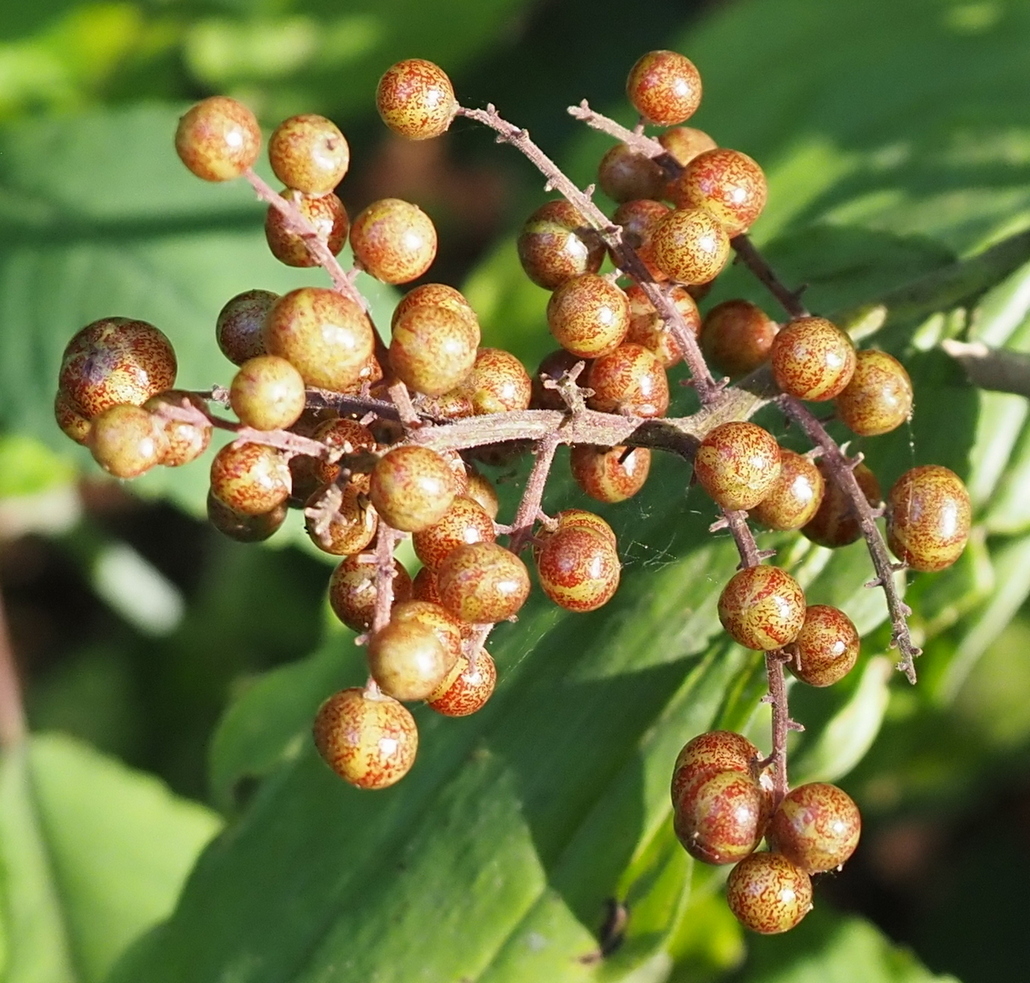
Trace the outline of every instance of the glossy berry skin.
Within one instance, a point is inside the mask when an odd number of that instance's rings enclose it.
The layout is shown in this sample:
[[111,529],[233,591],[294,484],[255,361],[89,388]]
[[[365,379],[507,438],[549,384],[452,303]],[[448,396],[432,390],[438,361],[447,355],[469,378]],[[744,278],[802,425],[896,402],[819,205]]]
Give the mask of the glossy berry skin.
[[[353,420],[342,418],[326,420],[318,424],[311,433],[312,438],[334,449],[338,449],[349,455],[365,451],[374,451],[376,445],[374,436],[367,428]],[[341,469],[341,464],[317,459],[312,467],[313,476],[320,486],[336,481]],[[367,489],[368,481],[368,474],[356,473],[351,476],[351,482]]]
[[448,285],[436,283],[424,283],[409,290],[396,305],[391,320],[392,329],[414,307],[442,307],[460,315],[466,319],[472,329],[476,332],[478,345],[479,323],[474,310],[461,292]]
[[[626,290],[629,307],[630,320],[626,340],[631,343],[640,344],[652,351],[666,370],[682,360],[682,354],[672,334],[650,301],[643,289],[636,283]],[[683,287],[673,287],[669,294],[669,298],[685,322],[687,329],[697,337],[701,328],[701,317],[694,298]]]
[[399,622],[393,620],[371,636],[367,649],[369,672],[385,694],[403,702],[423,700],[432,693],[456,660],[456,656],[445,649],[432,628],[413,620]]
[[663,416],[669,405],[669,388],[666,372],[658,358],[649,348],[631,343],[624,343],[613,351],[594,360],[586,374],[586,386],[594,390],[594,394],[586,400],[590,408],[604,412],[649,418]]
[[792,789],[781,802],[769,823],[768,836],[776,851],[809,874],[824,872],[838,868],[848,860],[857,846],[861,831],[861,819],[859,811],[853,800],[841,788],[825,783],[811,783]]
[[809,875],[778,853],[756,852],[740,861],[730,873],[727,882],[727,903],[734,916],[747,928],[759,934],[778,934],[794,928],[812,908],[812,889]]
[[777,649],[794,641],[803,626],[806,609],[804,593],[795,579],[781,568],[767,565],[760,565],[739,570],[727,584],[719,598],[718,611],[720,622],[735,641],[746,648],[765,651]]
[[860,637],[851,619],[839,609],[828,605],[812,605],[807,608],[803,626],[793,644],[793,655],[787,667],[795,677],[812,686],[823,687],[831,685],[843,678],[856,664],[860,648]]
[[491,697],[496,685],[497,673],[494,659],[481,648],[471,664],[465,655],[460,656],[454,666],[434,691],[427,699],[429,707],[442,715],[455,717],[466,716],[479,711]]
[[460,547],[450,552],[436,572],[436,584],[442,604],[460,619],[473,624],[492,623],[508,619],[516,614],[528,597],[530,582],[526,567],[518,557],[498,544],[485,542]]
[[857,351],[855,370],[849,383],[836,397],[837,417],[858,436],[875,436],[894,430],[911,416],[913,397],[911,380],[906,370],[893,356],[878,350]]
[[152,396],[173,387],[177,370],[177,362],[171,343],[161,331],[148,322],[120,317],[111,317],[92,322],[74,335],[65,348],[59,374],[59,387],[87,419],[92,419],[108,408],[120,404],[141,405]]
[[613,222],[622,227],[623,242],[634,250],[636,254],[654,280],[659,281],[667,280],[668,276],[655,262],[653,239],[654,232],[661,220],[673,210],[668,205],[652,199],[636,199],[621,204],[616,210],[613,216]]
[[415,279],[427,271],[435,258],[437,249],[437,234],[432,220],[417,205],[395,198],[387,198],[371,203],[356,217],[351,228],[350,239],[356,261],[372,276],[386,283],[401,284]]
[[384,123],[394,132],[407,139],[422,140],[440,136],[448,129],[458,109],[458,103],[449,77],[437,64],[426,60],[414,58],[401,61],[391,66],[379,80],[376,93],[376,107]]
[[548,302],[546,314],[551,334],[562,347],[579,358],[590,359],[609,353],[619,346],[625,337],[629,324],[629,304],[626,294],[617,286],[605,278],[594,274],[582,274],[568,280],[556,289]]
[[678,208],[695,207],[708,209],[721,223],[731,238],[749,230],[764,208],[767,197],[767,187],[764,174],[757,162],[742,152],[726,148],[717,148],[700,153],[692,159],[675,185],[673,202]]
[[393,449],[383,456],[372,471],[369,492],[370,499],[383,520],[394,529],[407,532],[417,532],[439,522],[450,508],[459,490],[455,476],[447,461],[434,451],[420,446],[406,445]]
[[108,408],[92,420],[86,443],[97,463],[115,477],[126,479],[138,477],[160,462],[167,449],[167,439],[160,424],[146,409],[130,404],[120,404]]
[[267,353],[283,357],[294,365],[307,385],[342,392],[359,380],[373,353],[374,340],[371,326],[365,313],[355,302],[331,289],[310,287],[303,287],[289,292],[278,299],[268,313],[265,325],[264,340]]
[[925,465],[908,470],[895,483],[886,498],[887,542],[895,556],[917,572],[934,572],[947,568],[960,557],[968,540],[971,523],[971,505],[968,493],[961,479],[952,471],[940,465]]
[[355,687],[338,692],[324,702],[319,709],[315,718],[313,730],[314,741],[320,755],[337,774],[356,787],[366,789],[386,788],[398,781],[410,770],[417,752],[418,734],[414,719],[406,708],[393,698],[369,695],[361,688]]
[[619,203],[631,200],[657,198],[661,197],[666,183],[664,170],[652,159],[631,149],[627,144],[619,143],[608,150],[598,164],[598,182],[603,192],[614,201]]
[[233,444],[223,446],[212,460],[210,474],[212,494],[235,512],[253,516],[272,511],[289,497],[291,486],[291,476],[285,456],[276,448],[251,443]]
[[443,306],[418,305],[410,307],[395,321],[389,348],[390,366],[399,379],[416,392],[432,396],[440,396],[452,390],[462,382],[472,369],[475,362],[480,335],[478,324],[463,314]]
[[312,543],[325,553],[338,556],[356,554],[365,549],[374,539],[378,526],[378,515],[370,506],[362,491],[353,485],[349,485],[342,490],[342,497],[338,508],[326,519],[317,508],[322,492],[316,492],[305,511],[305,529]]
[[[181,390],[168,390],[152,397],[143,404],[144,409],[154,414],[159,426],[163,429],[167,447],[159,463],[169,467],[182,466],[198,458],[208,447],[213,432],[212,424],[203,416],[207,406],[202,399],[193,393]],[[165,406],[180,408],[191,408],[198,411],[194,420],[185,420],[161,417],[158,411]]]
[[273,171],[278,179],[288,187],[308,195],[325,195],[333,191],[348,171],[350,160],[350,149],[344,135],[331,120],[316,114],[303,114],[288,118],[278,125],[269,139],[268,156]]
[[583,509],[572,508],[560,511],[554,517],[558,530],[570,528],[584,528],[592,531],[608,541],[614,549],[617,545],[617,538],[611,527],[602,517]]
[[447,654],[449,663],[455,661],[462,654],[462,643],[466,626],[437,602],[430,602],[419,599],[411,599],[395,604],[391,611],[391,623],[415,622],[430,629],[435,635]]
[[780,473],[767,494],[758,505],[750,510],[751,517],[769,529],[780,530],[797,530],[812,520],[821,504],[825,488],[825,482],[821,472],[809,458],[786,449],[780,449]]
[[719,865],[737,862],[752,853],[761,841],[768,817],[768,796],[749,775],[736,771],[718,772],[704,780],[686,787],[674,806],[674,830],[681,843],[690,855],[705,863]]
[[563,199],[545,203],[528,218],[517,240],[517,252],[526,275],[537,285],[549,290],[554,290],[569,278],[580,274],[597,272],[605,256],[605,245],[595,231],[591,229],[574,206]]
[[831,322],[819,317],[796,318],[787,323],[774,338],[770,352],[772,371],[776,383],[782,391],[797,398],[812,401],[824,401],[836,397],[850,381],[856,365],[855,349],[848,335]]
[[730,248],[728,235],[716,216],[704,209],[692,207],[672,210],[657,223],[650,238],[655,265],[669,278],[687,284],[704,284],[714,279],[726,264]]
[[91,425],[90,421],[82,412],[64,390],[59,388],[55,396],[54,409],[55,420],[64,434],[77,443],[85,445]]
[[175,148],[181,160],[192,173],[205,180],[215,182],[230,180],[239,176],[256,161],[260,149],[261,135],[256,118],[250,109],[233,99],[222,96],[213,96],[194,105],[180,118],[175,136]]
[[736,299],[717,304],[705,316],[701,331],[701,342],[704,353],[720,370],[732,377],[747,374],[760,366],[768,359],[779,325],[757,306],[747,301]]
[[679,753],[674,766],[670,791],[674,808],[688,788],[697,786],[717,774],[727,772],[734,772],[752,776],[761,757],[758,748],[744,736],[731,731],[710,731],[697,736],[686,743]]
[[694,127],[678,126],[667,130],[658,136],[658,141],[670,156],[678,163],[684,167],[699,154],[705,151],[714,149],[717,145],[711,136],[705,132]]
[[209,491],[207,496],[206,509],[208,520],[217,531],[238,542],[252,543],[265,541],[281,527],[288,513],[288,509],[285,503],[281,503],[268,512],[255,515],[246,515],[233,510]]
[[[371,627],[377,593],[375,556],[371,553],[359,553],[344,558],[334,570],[329,582],[328,599],[333,612],[342,623],[356,632],[366,632]],[[400,562],[394,560],[393,593],[395,604],[410,599],[412,592],[412,579]]]
[[598,501],[612,503],[623,501],[638,493],[645,483],[649,472],[651,461],[651,451],[647,448],[629,448],[621,445],[611,448],[597,447],[590,445],[573,445],[570,454],[570,466],[574,480],[586,494]]
[[285,359],[272,355],[262,355],[246,361],[233,378],[229,393],[230,405],[243,425],[266,431],[286,428],[294,424],[305,408],[306,393],[303,379],[295,367]]
[[662,126],[674,126],[683,122],[695,112],[700,103],[702,91],[700,74],[692,62],[681,54],[667,50],[656,50],[643,55],[630,70],[626,85],[627,98],[639,114],[647,121]]
[[527,409],[532,393],[532,382],[525,368],[516,356],[504,350],[495,348],[480,348],[477,353],[472,369],[461,384],[461,389],[471,400],[475,414],[479,415]]
[[566,610],[584,612],[595,610],[608,602],[617,590],[621,573],[621,564],[614,546],[606,537],[585,526],[568,525],[561,527],[543,543],[536,555],[536,565],[540,586],[549,599]]
[[[331,193],[320,196],[310,196],[286,187],[280,193],[281,197],[295,206],[302,215],[314,229],[317,236],[326,246],[332,254],[337,255],[347,241],[349,221],[345,208],[338,197]],[[286,265],[298,268],[316,267],[321,263],[309,250],[305,237],[289,228],[287,221],[280,210],[270,204],[266,214],[265,229],[266,241],[274,257]]]
[[697,481],[720,507],[731,510],[752,509],[761,502],[770,491],[778,478],[781,466],[781,453],[775,438],[764,429],[746,421],[731,421],[715,427],[701,442],[695,455],[694,472]]
[[223,354],[235,364],[241,365],[249,359],[266,353],[264,342],[264,327],[266,318],[273,305],[279,298],[278,294],[266,290],[254,289],[239,294],[229,300],[220,311],[216,323],[216,341]]
[[[862,534],[858,518],[851,505],[850,500],[831,477],[827,465],[822,460],[815,462],[826,483],[822,501],[813,519],[802,528],[802,533],[810,540],[825,547],[836,548],[856,542]],[[875,475],[866,465],[859,463],[853,470],[854,477],[871,507],[877,507],[882,499],[880,485]]]
[[416,554],[425,565],[435,570],[452,550],[459,546],[479,542],[494,542],[495,532],[493,520],[483,508],[471,498],[459,495],[455,497],[449,510],[437,523],[413,534],[413,546]]

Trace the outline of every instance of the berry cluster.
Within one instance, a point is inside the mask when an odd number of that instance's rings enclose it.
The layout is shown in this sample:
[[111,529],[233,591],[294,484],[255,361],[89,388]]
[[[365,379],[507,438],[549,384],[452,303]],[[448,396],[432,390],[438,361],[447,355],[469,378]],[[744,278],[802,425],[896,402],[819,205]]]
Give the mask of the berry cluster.
[[[857,351],[845,330],[810,312],[777,280],[745,235],[766,204],[766,179],[755,160],[684,124],[701,101],[701,79],[693,63],[675,51],[644,54],[628,75],[627,94],[642,123],[632,132],[580,105],[571,114],[620,140],[599,162],[598,184],[618,205],[610,218],[495,108],[463,109],[442,69],[418,58],[400,62],[383,75],[375,99],[385,124],[408,140],[438,137],[459,116],[484,124],[525,155],[564,197],[541,205],[526,221],[516,244],[527,277],[550,292],[544,316],[558,347],[531,376],[511,352],[482,346],[478,316],[459,290],[425,282],[400,298],[386,345],[338,254],[349,238],[357,269],[389,284],[406,284],[426,274],[438,248],[434,222],[415,205],[392,197],[372,203],[351,222],[335,190],[349,168],[348,142],[332,121],[309,113],[281,122],[267,144],[272,169],[285,186],[278,194],[252,171],[262,137],[250,110],[226,97],[207,98],[183,116],[174,141],[183,163],[205,181],[245,177],[269,206],[265,228],[269,249],[283,264],[325,268],[333,287],[301,287],[282,296],[257,288],[229,299],[215,321],[217,344],[237,369],[229,388],[198,393],[176,390],[174,348],[158,329],[142,321],[110,317],[84,327],[69,343],[61,366],[55,410],[60,427],[117,478],[187,463],[204,452],[216,427],[235,434],[212,458],[208,514],[216,529],[240,541],[263,541],[297,508],[314,545],[340,559],[329,581],[330,607],[366,646],[369,680],[328,697],[314,719],[315,746],[332,769],[358,788],[384,788],[402,778],[414,761],[419,734],[405,702],[424,701],[438,713],[461,717],[484,706],[498,677],[485,643],[494,624],[515,618],[530,593],[530,566],[545,596],[567,610],[587,613],[607,603],[618,587],[621,569],[616,536],[603,517],[577,508],[546,515],[540,507],[557,446],[569,444],[572,475],[588,497],[609,504],[635,496],[646,482],[653,448],[691,460],[695,479],[717,505],[742,557],[718,602],[719,620],[736,643],[764,653],[773,713],[772,754],[766,759],[742,736],[715,731],[688,742],[675,765],[672,789],[676,833],[692,856],[712,864],[736,863],[727,886],[730,905],[741,922],[762,933],[790,929],[811,906],[810,875],[842,865],[858,842],[859,818],[853,802],[833,785],[788,786],[786,765],[787,703],[784,670],[810,686],[830,686],[856,666],[859,634],[843,610],[809,601],[789,572],[763,562],[748,520],[772,530],[799,530],[821,546],[842,546],[864,537],[889,610],[902,667],[913,681],[915,655],[886,547],[908,568],[933,572],[956,562],[970,533],[970,503],[960,479],[942,466],[913,467],[895,483],[881,512],[879,484],[859,456],[849,459],[803,402],[834,402],[837,417],[859,438],[887,433],[910,418],[913,388],[902,364],[881,350]],[[702,318],[697,303],[733,251],[769,286],[788,314],[782,325],[743,299],[718,304]],[[511,523],[498,524],[498,496],[473,462],[494,461],[530,448],[536,459]],[[790,451],[748,417],[773,401],[813,444],[806,454]],[[671,419],[668,368],[685,361],[701,411]],[[422,567],[413,579],[393,553],[409,534]],[[709,361],[731,377],[751,373],[751,385],[738,388],[712,376]],[[647,122],[668,128],[655,140],[643,134]],[[217,416],[210,403],[231,407],[236,421]],[[886,545],[875,522],[886,516]]]

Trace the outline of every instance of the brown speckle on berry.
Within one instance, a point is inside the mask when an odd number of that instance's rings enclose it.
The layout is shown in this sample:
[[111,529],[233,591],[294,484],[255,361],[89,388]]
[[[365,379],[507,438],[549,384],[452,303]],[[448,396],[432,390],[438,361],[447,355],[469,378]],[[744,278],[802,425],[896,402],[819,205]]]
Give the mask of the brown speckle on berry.
[[887,539],[893,554],[913,569],[922,572],[935,572],[952,565],[961,555],[968,540],[971,522],[971,507],[969,495],[961,479],[947,468],[939,465],[924,465],[905,472],[892,487],[886,499]]
[[777,934],[794,928],[812,908],[812,890],[809,875],[780,854],[759,852],[744,858],[731,870],[727,883],[727,903],[735,916],[746,928],[761,934]]
[[408,139],[423,140],[439,136],[448,129],[458,109],[458,103],[449,77],[437,64],[426,60],[414,58],[401,61],[390,67],[379,80],[376,93],[376,107],[384,123],[397,134]]
[[751,509],[764,499],[778,478],[781,466],[780,449],[774,437],[761,427],[746,421],[731,421],[713,428],[700,443],[694,459],[694,473],[699,483],[718,505],[729,510]]
[[667,50],[656,50],[643,55],[634,65],[627,78],[626,91],[630,103],[647,121],[664,126],[672,126],[682,123],[694,113],[700,103],[702,91],[700,74],[694,64],[682,54]]
[[191,107],[180,119],[175,136],[176,151],[186,167],[197,176],[209,181],[224,181],[236,178],[254,163],[260,150],[261,134],[256,118],[250,109],[233,99],[223,96],[212,96]]
[[720,622],[733,639],[745,648],[767,651],[777,649],[794,641],[803,626],[806,609],[804,593],[795,579],[780,567],[760,565],[739,570],[730,580],[721,593],[718,604]]

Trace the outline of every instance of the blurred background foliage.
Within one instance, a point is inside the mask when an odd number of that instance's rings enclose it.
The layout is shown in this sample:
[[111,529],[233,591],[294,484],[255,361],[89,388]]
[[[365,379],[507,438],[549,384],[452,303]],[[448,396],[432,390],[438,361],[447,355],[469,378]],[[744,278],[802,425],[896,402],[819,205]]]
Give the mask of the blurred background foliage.
[[[1030,429],[1024,400],[974,391],[937,346],[942,337],[972,337],[1024,351],[1030,344],[1030,268],[1018,248],[975,270],[958,264],[1030,226],[1029,5],[1021,0],[873,0],[853,7],[784,0],[627,4],[578,0],[232,0],[93,3],[39,0],[0,4],[0,577],[31,730],[43,735],[7,753],[0,775],[0,980],[90,980],[115,979],[543,979],[804,981],[1020,978],[1030,855],[1030,541]],[[542,318],[545,295],[522,278],[512,248],[513,229],[542,198],[539,177],[485,133],[460,123],[441,141],[407,145],[388,137],[371,108],[375,82],[391,61],[418,54],[446,66],[465,105],[495,103],[586,185],[605,142],[572,124],[563,108],[582,99],[631,123],[621,92],[626,70],[643,50],[673,46],[697,59],[707,90],[696,124],[761,160],[770,178],[771,204],[754,232],[788,283],[807,282],[812,309],[838,315],[886,298],[891,314],[873,343],[905,355],[917,384],[912,428],[861,446],[886,484],[912,463],[944,462],[968,478],[978,512],[977,534],[964,560],[945,576],[914,580],[915,629],[929,640],[917,689],[890,675],[883,617],[860,552],[835,556],[781,539],[781,558],[868,631],[865,668],[831,693],[794,691],[793,713],[809,727],[794,749],[795,777],[840,777],[867,819],[863,845],[842,875],[820,880],[817,911],[789,938],[745,941],[717,894],[718,876],[692,869],[671,840],[663,786],[677,745],[709,725],[765,730],[756,660],[718,640],[712,602],[733,550],[704,532],[712,510],[667,461],[638,500],[612,511],[627,563],[626,584],[611,612],[571,622],[538,605],[496,639],[503,683],[483,722],[424,724],[423,760],[408,784],[375,800],[340,789],[313,758],[304,735],[313,708],[330,690],[359,680],[357,658],[324,607],[327,567],[292,526],[266,549],[222,541],[201,522],[205,466],[148,476],[130,487],[108,481],[55,430],[49,410],[61,349],[78,326],[107,313],[149,318],[171,335],[180,357],[180,384],[201,388],[231,379],[213,341],[214,316],[229,295],[256,285],[281,291],[320,276],[279,268],[263,249],[262,212],[245,187],[205,187],[186,173],[170,150],[175,118],[192,99],[224,91],[252,104],[268,128],[291,112],[324,112],[347,132],[354,164],[339,193],[352,215],[378,196],[410,197],[431,213],[442,235],[432,278],[465,287],[491,342],[518,352],[530,368],[549,347]],[[608,960],[587,961],[608,896],[632,902],[627,943]],[[227,822],[228,830],[204,855],[171,923],[126,946],[170,913],[202,846]],[[711,295],[763,297],[732,269]],[[382,324],[394,296],[361,277]],[[524,472],[496,471],[510,505]],[[580,501],[559,481],[552,502]],[[527,898],[520,928],[504,921]]]

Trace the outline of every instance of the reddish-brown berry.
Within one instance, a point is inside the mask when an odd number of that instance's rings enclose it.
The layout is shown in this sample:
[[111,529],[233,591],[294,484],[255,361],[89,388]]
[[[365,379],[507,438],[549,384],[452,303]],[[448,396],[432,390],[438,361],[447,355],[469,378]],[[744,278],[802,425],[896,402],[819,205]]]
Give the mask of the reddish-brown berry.
[[[374,539],[378,526],[378,515],[370,506],[362,490],[352,484],[341,490],[331,488],[324,492],[316,492],[305,510],[305,529],[313,544],[322,551],[335,556],[356,554],[365,549]],[[339,505],[334,511],[323,502],[324,493],[339,497]]]
[[703,131],[692,127],[678,126],[667,130],[658,136],[658,141],[670,156],[678,163],[684,167],[699,154],[710,149],[714,149],[717,145],[710,135]]
[[526,567],[518,557],[498,544],[483,542],[460,547],[450,552],[436,572],[436,583],[442,605],[462,620],[474,624],[499,622],[514,616],[528,597],[530,582]]
[[761,934],[777,934],[794,928],[812,908],[812,890],[809,875],[780,854],[764,852],[756,852],[741,860],[730,873],[727,883],[727,903],[734,915],[746,928]]
[[935,572],[951,566],[961,555],[968,540],[971,523],[971,505],[968,493],[962,481],[954,472],[940,465],[925,465],[908,470],[895,482],[886,499],[887,542],[895,556],[916,571]]
[[[341,622],[356,632],[366,632],[371,627],[377,594],[376,581],[377,564],[373,553],[359,553],[344,558],[334,570],[329,582],[328,597],[331,608]],[[399,561],[395,560],[392,580],[394,604],[410,599],[412,592],[412,579]]]
[[565,200],[549,201],[536,210],[525,223],[517,241],[518,256],[525,272],[534,283],[548,290],[554,290],[569,278],[585,273],[597,273],[605,256],[605,245],[594,229],[589,227],[577,210]]
[[768,431],[747,421],[731,421],[715,427],[700,443],[694,459],[694,473],[698,482],[719,506],[726,510],[753,509],[769,493],[779,476],[781,456],[778,444]]
[[666,50],[656,50],[643,55],[634,65],[628,76],[626,86],[627,97],[637,112],[649,122],[663,126],[672,126],[682,123],[694,113],[700,103],[702,91],[700,74],[694,64],[682,54]]
[[831,322],[821,317],[804,317],[791,320],[778,332],[771,345],[770,356],[773,375],[777,384],[784,392],[803,400],[824,401],[836,397],[849,382],[855,369],[856,357],[854,346],[847,334]]
[[[850,499],[833,478],[825,461],[820,459],[816,464],[824,479],[825,487],[822,501],[813,519],[802,528],[802,534],[817,544],[831,548],[841,547],[857,541],[862,535],[860,523]],[[879,505],[882,495],[879,483],[872,471],[860,462],[853,470],[854,476],[869,505],[874,508]]]
[[623,202],[638,199],[658,198],[662,196],[666,181],[664,171],[654,160],[630,148],[627,144],[618,143],[607,151],[598,165],[598,182],[602,190],[615,202]]
[[745,300],[736,299],[723,302],[712,308],[704,318],[701,334],[702,347],[707,357],[722,371],[732,377],[746,374],[757,368],[767,360],[775,337],[780,326],[757,306]]
[[496,685],[497,673],[494,660],[484,649],[480,649],[471,662],[464,655],[460,656],[454,666],[432,694],[426,699],[430,708],[446,716],[466,716],[478,711],[489,699]]
[[197,176],[207,181],[222,181],[234,179],[255,163],[260,149],[261,135],[257,121],[250,109],[233,99],[222,96],[213,96],[196,104],[180,118],[175,136],[176,151],[187,168]]
[[613,543],[592,529],[581,525],[565,525],[549,536],[536,554],[536,564],[539,581],[544,593],[556,604],[568,610],[579,612],[592,611],[606,604],[614,594],[618,586],[621,573],[621,564]]
[[405,445],[392,450],[383,456],[372,471],[369,494],[373,505],[385,522],[395,529],[408,532],[417,532],[439,522],[450,508],[458,489],[454,472],[446,460],[434,451],[416,445]]
[[849,673],[856,663],[859,654],[860,638],[852,620],[838,608],[825,605],[812,605],[807,608],[803,626],[793,644],[792,660],[786,664],[794,676],[811,686],[822,687],[832,685]]
[[417,278],[427,271],[435,258],[437,249],[437,233],[432,221],[417,205],[395,198],[387,198],[374,202],[365,208],[355,219],[350,232],[350,240],[356,261],[372,276],[382,281],[393,284],[405,283]]
[[894,430],[911,417],[913,397],[911,380],[906,370],[893,356],[878,350],[864,350],[856,353],[856,366],[850,382],[836,397],[837,414],[847,427],[860,436],[875,436]]
[[579,508],[571,508],[559,512],[554,517],[558,530],[570,528],[583,528],[591,530],[609,542],[613,548],[617,547],[617,537],[609,524],[602,518],[594,513]]
[[824,872],[840,867],[852,855],[859,841],[861,829],[860,813],[853,800],[841,788],[825,783],[811,783],[794,788],[784,797],[770,821],[768,832],[771,847],[809,874]]
[[763,170],[751,157],[739,151],[725,148],[717,148],[700,153],[690,161],[673,190],[673,201],[678,208],[697,207],[707,209],[717,218],[731,238],[748,231],[765,206],[767,195],[767,186]]
[[273,172],[282,183],[307,195],[324,195],[334,190],[348,170],[350,159],[349,145],[341,131],[331,120],[316,114],[302,114],[285,119],[273,132],[268,143],[268,155]]
[[735,770],[715,774],[705,780],[687,786],[674,805],[674,829],[679,840],[690,855],[705,863],[719,865],[737,862],[752,853],[761,841],[769,814],[768,795],[750,775]]
[[422,140],[440,136],[448,129],[458,109],[458,103],[449,77],[437,64],[426,60],[414,58],[401,61],[391,66],[379,80],[376,93],[376,107],[384,123],[394,132],[407,139]]
[[568,280],[555,290],[547,304],[547,320],[552,335],[561,346],[579,358],[590,359],[613,351],[624,339],[629,325],[629,304],[626,294],[617,286],[605,278],[594,274],[582,274]]
[[456,496],[449,510],[438,522],[413,534],[413,546],[416,554],[423,563],[432,569],[436,569],[450,552],[459,546],[479,542],[492,542],[495,537],[494,521],[483,508],[471,498],[464,496]]
[[673,771],[670,791],[674,808],[688,788],[695,787],[718,773],[735,772],[754,777],[761,756],[757,747],[743,735],[728,731],[712,731],[701,734],[687,742],[678,754]]
[[532,382],[525,368],[516,356],[504,350],[495,348],[481,348],[477,353],[472,369],[459,388],[470,398],[476,415],[522,410],[528,408],[532,390]]
[[613,351],[594,360],[586,374],[586,385],[595,392],[588,400],[588,405],[593,409],[605,412],[649,418],[662,416],[669,407],[669,388],[665,370],[658,358],[650,349],[638,344],[624,343]]
[[763,500],[750,510],[752,518],[768,528],[776,530],[796,530],[811,521],[820,506],[825,488],[825,482],[821,472],[809,458],[786,449],[780,449],[780,473]]
[[91,425],[89,420],[65,391],[60,388],[56,392],[54,407],[55,419],[62,432],[77,443],[85,445]]
[[[640,285],[632,284],[626,292],[629,303],[629,327],[626,338],[627,342],[643,345],[655,354],[664,368],[668,369],[679,362],[684,357],[669,328],[656,310]],[[687,330],[697,337],[701,328],[701,317],[693,297],[682,287],[673,287],[668,296],[686,324]]]
[[530,407],[536,409],[545,409],[567,412],[568,406],[556,387],[547,385],[547,382],[559,382],[573,367],[583,361],[585,370],[589,363],[564,349],[560,349],[545,355],[531,381],[531,396]]
[[729,253],[729,237],[718,219],[709,211],[699,208],[673,209],[656,224],[651,236],[654,261],[660,270],[671,279],[687,284],[704,284],[714,279],[725,266]]
[[[376,445],[374,437],[370,430],[353,420],[342,418],[323,420],[315,427],[310,436],[331,448],[340,450],[347,455],[356,454],[365,451],[374,451]],[[322,486],[336,481],[341,469],[340,463],[331,463],[323,459],[317,459],[312,468],[313,477]],[[367,490],[368,480],[367,473],[353,473],[350,480]]]
[[[306,195],[293,189],[285,188],[280,193],[281,197],[293,205],[314,230],[315,234],[334,255],[338,254],[347,240],[349,221],[345,208],[338,197],[331,193],[320,196]],[[266,214],[265,229],[266,242],[275,258],[286,265],[301,268],[319,266],[321,261],[311,253],[305,236],[293,230],[281,211],[270,204]]]
[[241,365],[249,359],[266,353],[264,341],[264,326],[268,314],[279,295],[267,290],[253,289],[240,294],[230,299],[224,306],[218,316],[216,324],[216,340],[223,354],[235,364]]
[[395,318],[389,350],[390,365],[398,378],[416,392],[434,396],[440,396],[455,389],[471,371],[475,362],[480,335],[478,325],[466,315],[443,306],[431,305],[410,306],[399,318]]
[[392,315],[391,326],[395,327],[399,320],[412,308],[428,306],[435,307],[443,307],[466,318],[478,337],[479,325],[476,314],[462,293],[451,286],[437,283],[426,283],[413,288],[404,295],[397,304]]
[[622,227],[623,242],[633,249],[653,279],[657,281],[668,280],[668,275],[656,264],[653,245],[653,234],[659,223],[665,216],[671,213],[671,208],[664,203],[651,199],[637,199],[622,203],[614,213],[613,222]]
[[120,404],[108,408],[93,418],[87,438],[87,445],[97,463],[114,476],[125,479],[138,477],[160,462],[167,449],[168,442],[161,425],[149,411],[131,404]]
[[651,464],[651,451],[647,448],[629,448],[621,445],[613,448],[596,447],[591,445],[573,445],[570,454],[570,467],[575,481],[586,494],[598,501],[612,503],[625,500],[638,493],[646,481]]
[[760,565],[739,570],[730,580],[720,595],[718,606],[720,622],[733,639],[745,648],[768,651],[787,645],[796,638],[804,622],[806,609],[804,593],[795,579],[781,568],[768,565]]
[[276,448],[251,443],[233,444],[223,446],[212,460],[210,477],[212,494],[234,511],[247,515],[258,515],[272,511],[289,497],[291,486],[291,476],[285,456]]
[[[206,416],[206,405],[200,397],[193,393],[181,390],[169,390],[151,397],[143,404],[143,408],[152,413],[163,431],[167,442],[167,447],[159,463],[169,467],[182,466],[198,458],[208,447],[212,434],[212,424]],[[192,411],[192,419],[186,420],[164,415],[160,411],[165,407],[173,407],[179,410]]]
[[268,512],[255,515],[245,515],[232,509],[209,491],[207,496],[206,509],[208,520],[215,529],[224,535],[238,542],[251,543],[264,541],[276,532],[284,522],[288,512],[287,503],[281,503]]

